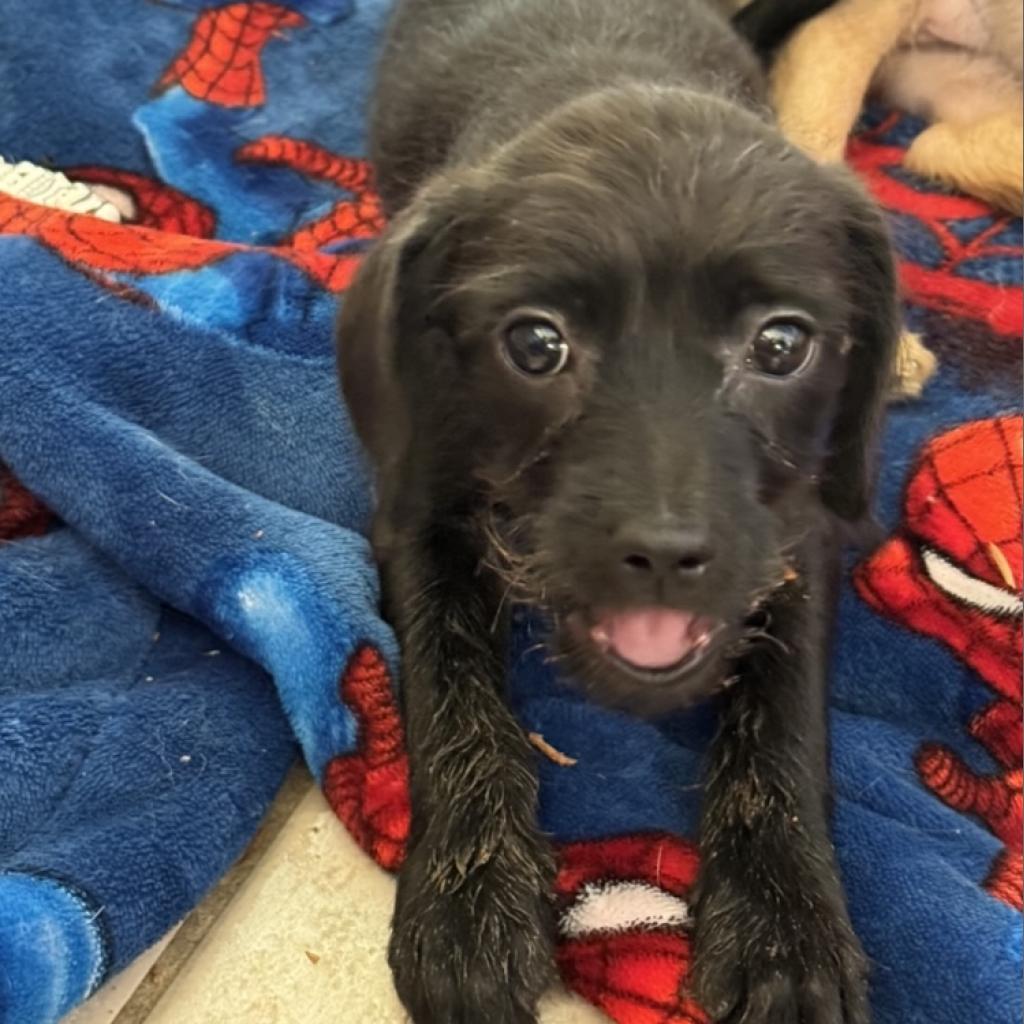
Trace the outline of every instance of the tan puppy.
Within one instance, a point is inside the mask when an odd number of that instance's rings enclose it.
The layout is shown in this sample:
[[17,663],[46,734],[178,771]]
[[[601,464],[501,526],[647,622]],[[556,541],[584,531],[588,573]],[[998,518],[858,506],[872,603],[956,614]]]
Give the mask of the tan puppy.
[[914,141],[905,158],[908,168],[956,187],[1008,211],[1021,213],[1024,193],[1022,71],[1024,17],[1021,0],[842,0],[800,27],[784,45],[772,71],[774,101],[784,134],[822,161],[839,161],[865,95],[872,91],[901,108],[935,122]]

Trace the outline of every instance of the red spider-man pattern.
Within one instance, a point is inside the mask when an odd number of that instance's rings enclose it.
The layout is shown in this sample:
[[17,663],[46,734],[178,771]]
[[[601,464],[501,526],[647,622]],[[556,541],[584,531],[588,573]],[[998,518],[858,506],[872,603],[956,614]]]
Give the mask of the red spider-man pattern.
[[[1024,909],[1022,905],[1022,888],[1024,881],[1020,834],[1022,825],[1022,772],[1020,766],[1002,764],[1003,771],[999,775],[988,777],[977,775],[953,752],[937,744],[927,744],[919,751],[916,761],[921,778],[931,791],[945,803],[957,811],[977,817],[1006,845],[993,864],[985,881],[985,888],[994,896],[1019,910]],[[976,719],[969,724],[970,733],[984,743],[984,731],[978,728]],[[1001,710],[999,703],[990,706],[992,710]],[[1019,719],[1019,708],[1011,708]]]
[[273,3],[258,2],[253,3],[235,3],[202,12],[194,23],[191,38],[185,49],[173,60],[156,85],[157,93],[178,84],[196,99],[226,107],[250,107],[262,105],[267,98],[261,58],[263,47],[284,29],[305,25],[304,17],[295,11]]
[[[1001,256],[1019,259],[1019,246],[998,244],[994,239],[1006,232],[1013,220],[1008,216],[993,217],[991,208],[978,200],[962,196],[919,191],[889,171],[902,166],[906,149],[876,141],[890,129],[899,117],[895,113],[872,131],[853,137],[848,146],[847,159],[863,178],[880,204],[891,211],[908,215],[941,246],[944,256],[940,266],[927,268],[910,259],[901,261],[900,274],[904,292],[909,300],[922,306],[971,320],[982,320],[996,334],[1019,341],[1024,323],[1019,291],[956,274],[957,268],[966,262]],[[961,240],[950,228],[950,221],[991,218],[991,224],[968,241]]]
[[991,755],[1000,769],[994,776],[982,776],[972,770],[955,752],[939,744],[927,743],[918,751],[916,766],[924,784],[950,807],[979,818],[1005,845],[985,884],[989,893],[1020,909],[1022,905],[1022,727],[1022,627],[1020,597],[1022,574],[1022,420],[1015,416],[966,423],[934,439],[924,447],[906,491],[902,529],[860,568],[855,579],[859,591],[869,603],[909,627],[941,640],[980,675],[998,697],[970,719],[967,730]]
[[95,165],[64,168],[63,172],[71,181],[80,181],[90,185],[102,185],[120,190],[131,198],[134,213],[128,220],[134,224],[198,238],[212,238],[215,232],[216,216],[210,208],[192,197],[152,177],[117,168]]
[[[695,1004],[681,995],[691,954],[691,940],[685,929],[686,899],[698,873],[697,847],[676,837],[658,833],[566,844],[559,849],[560,868],[555,886],[561,921],[558,963],[566,984],[622,1024],[706,1024],[706,1018]],[[399,869],[409,833],[408,763],[401,724],[386,664],[374,647],[364,646],[353,655],[342,677],[338,693],[356,719],[357,741],[354,752],[331,759],[324,772],[323,789],[328,802],[361,847],[388,871]]]
[[240,160],[298,170],[312,178],[333,184],[354,194],[366,194],[371,190],[372,170],[367,160],[339,156],[312,142],[281,135],[265,135],[243,145],[236,154]]
[[601,934],[562,942],[557,953],[559,970],[567,985],[621,1024],[703,1024],[708,1019],[694,1003],[680,996],[680,989],[692,956],[692,943],[688,935],[678,931],[644,931]]
[[360,259],[357,253],[334,254],[284,245],[257,247],[161,231],[135,225],[111,223],[91,216],[68,213],[0,194],[0,234],[18,234],[36,238],[75,267],[102,281],[101,274],[126,273],[157,275],[205,268],[237,253],[262,251],[295,265],[321,286],[332,292],[344,291],[352,280]]
[[140,226],[112,223],[87,215],[69,213],[0,194],[0,234],[19,234],[35,238],[71,263],[94,271],[163,274],[207,266],[234,252],[242,251],[245,246],[165,232]]
[[356,652],[343,675],[339,689],[341,699],[357,720],[358,740],[356,752],[332,759],[324,771],[323,788],[328,802],[362,848],[387,870],[397,870],[403,860],[409,831],[408,759],[404,749],[402,727],[392,693],[387,667],[377,650],[367,645]]
[[236,156],[240,161],[290,168],[311,177],[337,186],[352,194],[354,199],[340,201],[323,217],[303,225],[281,243],[301,250],[323,249],[342,241],[364,240],[376,237],[383,229],[384,219],[379,200],[371,185],[372,171],[365,160],[338,156],[313,143],[284,136],[268,135],[246,144],[237,151]]
[[[685,901],[696,879],[699,861],[696,846],[674,836],[658,833],[567,844],[559,850],[559,871],[555,888],[561,911],[562,937],[557,954],[559,969],[566,984],[617,1021],[633,1024],[705,1024],[707,1018],[697,1005],[683,995],[687,971],[692,955],[692,942],[665,896],[676,897],[682,916],[686,913]],[[633,908],[634,918],[615,919],[614,905]],[[660,904],[670,915],[658,923],[656,911]],[[586,906],[586,915],[579,914],[580,906]]]
[[0,463],[0,544],[22,538],[41,535],[46,532],[52,520],[52,514],[42,502],[27,490],[6,466]]

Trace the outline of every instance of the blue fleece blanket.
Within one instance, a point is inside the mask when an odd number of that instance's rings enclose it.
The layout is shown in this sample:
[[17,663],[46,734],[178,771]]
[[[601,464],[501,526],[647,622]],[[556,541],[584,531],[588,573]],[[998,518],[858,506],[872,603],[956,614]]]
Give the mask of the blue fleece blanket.
[[[241,850],[299,749],[340,817],[384,868],[400,864],[408,822],[405,761],[393,695],[395,640],[376,614],[377,585],[365,534],[371,506],[364,464],[336,392],[331,345],[332,310],[381,219],[361,156],[368,71],[387,0],[142,4],[129,0],[24,7],[0,0],[0,155],[54,167],[100,191],[120,212],[120,223],[0,196],[0,1023],[39,1024],[56,1020],[184,916]],[[880,114],[868,120],[850,155],[892,214],[904,261],[909,320],[941,358],[941,370],[921,401],[895,411],[888,431],[879,509],[892,537],[850,573],[835,664],[836,838],[856,925],[874,962],[873,995],[878,1024],[1009,1024],[1020,1019],[1021,789],[1020,223],[907,178],[899,154],[920,126]],[[622,1024],[680,1024],[701,1014],[676,996],[689,956],[685,900],[698,863],[692,841],[699,797],[694,787],[710,711],[646,724],[584,704],[532,651],[534,626],[522,612],[510,670],[512,700],[539,747],[544,824],[560,847],[561,967],[566,981]]]

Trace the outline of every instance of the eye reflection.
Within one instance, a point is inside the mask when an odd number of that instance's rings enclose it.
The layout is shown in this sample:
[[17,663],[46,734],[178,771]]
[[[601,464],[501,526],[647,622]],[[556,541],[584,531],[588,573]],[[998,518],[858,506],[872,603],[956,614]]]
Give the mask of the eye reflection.
[[505,330],[503,339],[505,354],[513,366],[525,375],[536,377],[554,376],[561,372],[567,364],[570,348],[558,327],[544,318],[525,318],[514,322]]

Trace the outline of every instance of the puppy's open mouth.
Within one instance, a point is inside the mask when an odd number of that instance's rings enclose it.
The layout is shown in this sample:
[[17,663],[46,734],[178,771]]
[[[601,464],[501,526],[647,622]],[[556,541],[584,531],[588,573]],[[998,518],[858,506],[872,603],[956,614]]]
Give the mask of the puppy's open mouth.
[[684,610],[656,606],[643,608],[613,610],[596,608],[589,616],[574,615],[573,627],[579,639],[585,637],[591,647],[632,676],[646,682],[674,682],[702,665],[714,649],[725,628],[721,620]]

